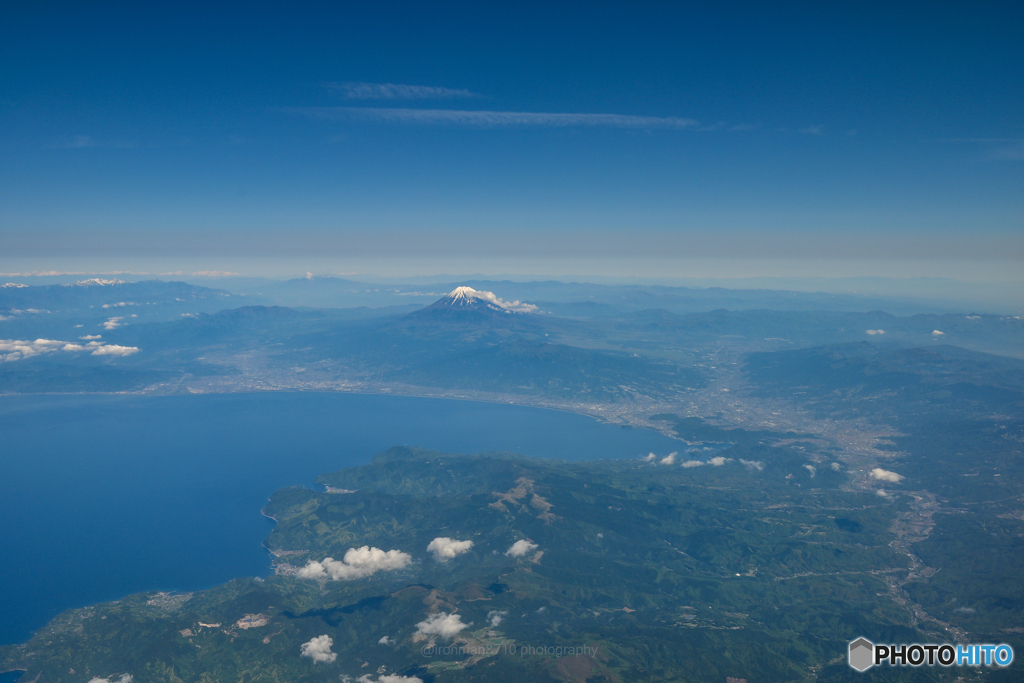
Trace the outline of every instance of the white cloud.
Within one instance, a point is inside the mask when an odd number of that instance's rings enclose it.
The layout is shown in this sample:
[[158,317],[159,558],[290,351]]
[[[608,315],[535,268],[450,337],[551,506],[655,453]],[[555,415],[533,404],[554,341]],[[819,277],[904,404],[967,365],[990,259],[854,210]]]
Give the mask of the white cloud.
[[116,328],[122,325],[121,320],[123,320],[123,316],[121,317],[111,317],[105,322],[101,325],[107,330],[111,330]]
[[406,676],[398,674],[382,674],[377,679],[373,679],[371,674],[366,674],[356,679],[357,683],[423,683],[421,678],[413,676]]
[[38,339],[33,341],[23,340],[0,340],[0,362],[21,360],[35,356],[61,351],[66,352],[75,352],[91,350],[93,355],[112,355],[125,356],[139,351],[138,347],[107,346],[102,342],[92,341],[85,345],[58,340]]
[[333,663],[337,658],[337,653],[330,652],[333,641],[331,637],[325,634],[313,638],[309,641],[301,645],[301,656],[311,658],[314,663]]
[[934,337],[944,336],[945,333],[941,331],[936,329],[931,332],[931,335]]
[[84,335],[86,336],[79,337],[79,339],[86,340],[92,340],[101,339],[103,335]]
[[521,557],[525,555],[538,547],[538,545],[526,539],[522,539],[515,542],[505,553],[508,556],[517,557]]
[[679,454],[676,452],[672,452],[666,456],[659,461],[661,465],[670,465],[674,464],[676,457]]
[[458,541],[448,537],[437,537],[430,542],[427,547],[427,551],[433,553],[437,561],[446,561],[466,552],[473,546],[473,541],[469,540],[463,541]]
[[875,494],[879,497],[885,498],[889,498],[892,496],[888,492],[883,489],[878,489]]
[[764,463],[761,461],[754,461],[750,460],[740,459],[739,462],[751,472],[756,471],[763,471],[764,467]]
[[870,476],[874,479],[888,482],[897,483],[901,481],[904,477],[894,472],[879,468],[875,468],[870,472]]
[[802,466],[810,473],[811,478],[814,478],[817,470],[815,466],[807,464],[807,465]]
[[23,340],[0,340],[0,362],[7,361],[13,361],[62,350],[76,350],[74,349],[65,349],[69,342],[44,339],[38,339],[33,341]]
[[584,113],[555,113],[421,109],[345,107],[310,107],[306,108],[290,108],[285,110],[314,119],[344,120],[425,125],[454,125],[486,128],[503,127],[595,127],[641,129],[690,129],[699,125],[698,121],[686,118]]
[[120,677],[115,679],[111,678],[106,678],[94,677],[89,680],[88,683],[132,683],[134,677],[130,674],[122,674]]
[[138,347],[131,347],[116,345],[103,345],[95,348],[91,355],[106,355],[127,356],[139,351]]
[[692,468],[707,465],[718,467],[732,461],[732,459],[721,456],[716,456],[706,461],[694,460],[696,459],[684,461],[681,465],[684,468]]
[[885,331],[882,329],[878,329],[872,330],[870,329],[865,331],[869,335],[884,335]]
[[383,645],[390,645],[395,643],[395,641],[391,640],[388,636],[384,636],[378,640],[378,644]]
[[451,638],[472,624],[463,624],[460,614],[449,614],[444,612],[440,612],[428,616],[426,620],[417,624],[417,633],[428,636],[439,636],[446,639]]
[[369,100],[408,100],[467,98],[477,97],[473,93],[467,90],[441,87],[409,85],[386,83],[344,82],[340,83],[326,83],[325,88],[338,93],[348,99]]
[[839,471],[843,468],[842,467],[839,462],[832,462],[830,466],[833,471]]
[[492,629],[498,627],[508,613],[507,611],[492,610],[486,615]]
[[652,462],[658,457],[652,452],[651,451],[648,455],[641,459],[645,462]]
[[359,548],[349,548],[341,562],[328,557],[321,562],[311,560],[296,573],[300,578],[342,580],[351,580],[367,577],[379,571],[394,571],[408,566],[413,561],[409,554],[396,550],[384,551],[376,547],[363,546]]
[[66,344],[66,342],[44,339],[38,339],[33,341],[11,340],[0,340],[0,352],[6,352],[9,354],[21,354],[21,357],[28,357],[53,351]]

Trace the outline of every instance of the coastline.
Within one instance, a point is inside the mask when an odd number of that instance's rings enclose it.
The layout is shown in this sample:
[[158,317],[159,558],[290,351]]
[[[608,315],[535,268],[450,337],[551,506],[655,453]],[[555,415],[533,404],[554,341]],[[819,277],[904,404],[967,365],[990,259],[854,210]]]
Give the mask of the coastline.
[[[87,396],[110,397],[122,396],[155,397],[287,393],[312,393],[381,396],[394,396],[435,399],[535,408],[562,412],[589,417],[603,423],[634,428],[650,429],[670,438],[682,441],[668,427],[661,427],[630,413],[629,406],[619,403],[594,404],[590,409],[559,402],[549,402],[543,399],[533,400],[514,394],[501,394],[485,392],[481,395],[471,395],[434,390],[413,385],[384,385],[379,390],[339,388],[272,387],[262,388],[245,387],[232,390],[195,390],[189,387],[187,393],[171,393],[147,389],[135,391],[101,392],[34,392],[30,393],[0,392],[0,399],[11,397],[55,396]],[[641,410],[651,415],[679,409],[669,403],[658,403],[652,400],[652,404]],[[604,410],[612,411],[615,415],[607,415]]]
[[[59,412],[78,407],[94,412],[117,414],[120,409],[136,405],[147,405],[146,414],[156,414],[175,405],[181,406],[186,413],[207,412],[204,406],[219,405],[231,405],[239,400],[243,405],[262,406],[259,410],[276,411],[275,407],[286,404],[300,407],[309,403],[316,403],[328,399],[326,405],[354,405],[362,402],[357,396],[376,396],[380,398],[366,403],[371,412],[378,409],[373,406],[398,406],[399,411],[419,405],[418,410],[426,411],[432,418],[425,425],[438,425],[437,429],[443,429],[442,424],[437,422],[444,415],[458,416],[465,415],[495,415],[500,416],[504,413],[498,408],[472,409],[454,404],[432,403],[417,404],[414,399],[423,398],[445,398],[495,406],[504,405],[557,410],[561,413],[584,415],[595,418],[595,423],[576,422],[577,427],[587,433],[596,432],[599,436],[605,432],[600,431],[614,426],[614,422],[567,407],[559,407],[531,404],[533,402],[501,400],[492,396],[486,399],[464,396],[418,395],[411,392],[345,391],[332,391],[301,389],[264,389],[260,390],[221,392],[216,393],[235,395],[203,402],[190,402],[186,401],[170,403],[150,401],[136,404],[137,399],[162,395],[155,392],[88,392],[3,394],[0,398],[0,407],[8,420],[12,422],[19,419],[20,414],[28,412],[38,412],[42,419],[55,411]],[[269,532],[265,524],[256,524],[256,528],[263,527],[259,537],[253,539],[256,543],[260,543],[272,557],[268,560],[258,561],[259,568],[246,570],[231,576],[260,576],[267,577],[279,572],[278,566],[287,560],[282,553],[276,553],[263,542]],[[565,432],[565,425],[575,423],[548,414],[547,418],[540,413],[527,412],[516,412],[516,420],[548,429],[547,425],[561,433]],[[125,595],[150,590],[166,590],[166,586],[180,588],[183,584],[176,582],[172,583],[160,582],[143,586],[140,591],[135,588],[121,592],[115,585],[115,593],[110,593],[96,601],[91,599],[80,602],[74,602],[74,607],[82,607],[101,602],[108,602],[121,598]],[[635,443],[632,439],[638,437],[655,443],[659,443],[655,432],[633,432],[633,438],[625,436],[627,432],[615,428],[612,434],[614,442]],[[475,438],[474,443],[481,446],[478,450],[500,450],[514,442],[511,438],[494,446],[488,446],[490,428],[480,426],[481,436]],[[256,499],[256,505],[247,505],[246,509],[252,511],[259,510],[261,515],[277,524],[280,519],[265,509],[268,494],[264,494]],[[266,396],[259,398],[271,391],[277,394],[309,394],[308,399]],[[184,587],[189,590],[200,590],[220,584],[214,582],[197,586],[190,584]],[[33,614],[30,603],[22,600],[24,611],[18,610],[27,615]],[[403,398],[394,403],[382,397],[390,395],[397,395]],[[355,394],[351,400],[340,397],[331,400],[332,395],[345,394]],[[11,637],[10,644],[18,644],[26,641],[19,637]],[[414,432],[402,437],[402,441],[415,438]],[[555,458],[564,457],[558,452],[552,450],[551,457]],[[316,469],[318,473],[332,471],[331,467],[324,469]],[[281,486],[276,484],[267,491],[275,490]],[[661,447],[671,447],[670,443],[662,443]],[[32,628],[41,627],[45,624],[41,622]],[[255,550],[257,556],[266,557]],[[247,544],[249,548],[254,549],[254,545]],[[395,440],[391,445],[401,443]],[[612,454],[603,457],[617,457]],[[607,427],[597,427],[599,423]],[[294,483],[284,479],[284,483]],[[330,491],[341,495],[340,491]],[[264,506],[260,506],[258,502],[264,502]],[[477,452],[475,451],[457,451],[458,452]],[[405,402],[405,397],[412,400]],[[144,443],[136,439],[136,443]],[[595,447],[600,447],[595,441]],[[650,436],[643,437],[642,433]],[[44,622],[48,621],[44,616]]]

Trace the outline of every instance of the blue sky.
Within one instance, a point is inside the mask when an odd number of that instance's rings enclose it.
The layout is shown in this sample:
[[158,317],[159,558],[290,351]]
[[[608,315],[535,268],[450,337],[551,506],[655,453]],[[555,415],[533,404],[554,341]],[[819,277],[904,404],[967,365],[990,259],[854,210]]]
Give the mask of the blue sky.
[[628,275],[922,275],[1019,279],[1024,252],[1024,44],[1018,34],[1024,12],[1016,3],[903,5],[855,3],[828,9],[821,3],[518,3],[481,7],[479,3],[372,3],[167,5],[37,2],[0,11],[0,270],[163,267],[265,271],[314,268],[324,272],[595,272]]

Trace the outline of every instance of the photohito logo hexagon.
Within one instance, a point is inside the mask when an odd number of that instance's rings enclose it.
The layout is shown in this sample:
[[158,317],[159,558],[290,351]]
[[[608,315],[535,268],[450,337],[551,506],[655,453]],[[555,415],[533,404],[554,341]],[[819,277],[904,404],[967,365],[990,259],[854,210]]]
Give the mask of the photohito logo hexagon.
[[874,644],[862,637],[861,637],[849,643],[849,665],[857,671],[862,672],[873,666],[874,654]]

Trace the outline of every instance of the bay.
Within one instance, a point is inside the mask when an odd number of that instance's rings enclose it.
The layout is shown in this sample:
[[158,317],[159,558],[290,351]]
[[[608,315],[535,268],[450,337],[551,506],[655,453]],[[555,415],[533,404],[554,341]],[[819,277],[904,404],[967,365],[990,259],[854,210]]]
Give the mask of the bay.
[[1,396],[0,405],[0,577],[0,643],[20,643],[62,611],[149,590],[198,590],[241,576],[268,575],[271,557],[260,544],[274,523],[259,513],[272,491],[288,485],[310,485],[318,474],[368,462],[374,454],[397,444],[453,452],[514,451],[528,456],[570,460],[620,459],[679,450],[680,443],[651,430],[627,429],[572,413],[528,407],[444,399],[324,393],[257,393],[177,396]]

